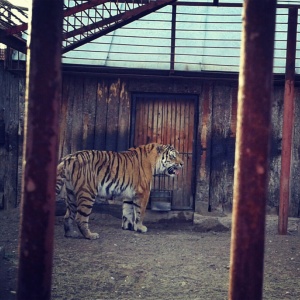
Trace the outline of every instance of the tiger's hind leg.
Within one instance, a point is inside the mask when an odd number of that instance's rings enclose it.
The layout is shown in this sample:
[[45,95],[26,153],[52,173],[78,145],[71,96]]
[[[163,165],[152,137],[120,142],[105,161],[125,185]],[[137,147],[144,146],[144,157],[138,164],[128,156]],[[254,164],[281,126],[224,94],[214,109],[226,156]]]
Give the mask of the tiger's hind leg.
[[89,217],[92,211],[92,208],[95,201],[95,197],[90,194],[86,192],[80,195],[76,196],[78,197],[78,205],[77,209],[76,218],[75,219],[78,227],[83,236],[88,239],[98,239],[100,234],[91,232],[89,228]]
[[147,192],[146,190],[146,192],[135,199],[133,207],[134,207],[134,226],[133,230],[139,232],[143,233],[147,232],[148,229],[147,228],[143,223],[144,218],[147,205],[149,200],[150,192]]
[[134,211],[133,204],[134,204],[132,200],[128,199],[129,200],[123,200],[122,213],[122,229],[127,230],[134,230],[133,222],[134,218]]
[[75,196],[71,190],[67,190],[67,194],[66,203],[67,208],[66,213],[64,217],[64,225],[65,237],[72,237],[77,238],[79,235],[79,233],[75,230],[73,225],[77,209],[76,210]]

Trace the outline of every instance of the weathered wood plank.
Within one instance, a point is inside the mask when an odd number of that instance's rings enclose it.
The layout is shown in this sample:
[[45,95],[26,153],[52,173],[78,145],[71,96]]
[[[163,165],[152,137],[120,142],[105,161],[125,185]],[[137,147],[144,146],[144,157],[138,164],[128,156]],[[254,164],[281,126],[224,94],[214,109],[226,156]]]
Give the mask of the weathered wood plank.
[[107,111],[107,116],[106,137],[106,149],[109,150],[116,151],[117,149],[118,126],[119,116],[120,94],[120,79],[118,80],[110,83],[109,92]]
[[294,121],[295,119],[294,131],[294,141],[292,153],[292,163],[291,182],[290,180],[291,186],[290,200],[289,211],[289,215],[293,217],[300,217],[300,183],[299,179],[300,169],[300,121],[299,123],[300,117],[300,91],[298,88],[295,92],[295,114]]
[[149,101],[148,102],[148,108],[147,127],[147,138],[145,142],[147,144],[151,142],[153,142],[153,138],[154,130],[152,125],[153,123],[154,107],[154,103]]
[[153,121],[152,125],[153,131],[153,142],[159,142],[158,125],[158,118],[159,110],[158,103],[157,101],[153,101]]
[[64,76],[62,84],[62,89],[61,106],[60,115],[59,126],[60,130],[59,137],[60,142],[59,143],[59,156],[58,154],[59,159],[66,155],[67,154],[71,153],[71,145],[68,143],[69,139],[68,137],[70,134],[68,130],[69,126],[68,125],[69,121],[68,112],[69,104],[68,106],[69,100],[69,91],[71,83],[72,82],[70,76]]
[[0,166],[1,164],[0,171],[0,209],[4,209],[5,205],[4,184],[5,186],[5,176],[6,154],[7,154],[6,147],[7,138],[6,133],[6,123],[5,102],[5,98],[6,94],[4,89],[6,80],[6,75],[3,68],[3,62],[0,62]]
[[131,103],[129,94],[127,88],[127,82],[125,81],[121,81],[120,93],[119,102],[119,111],[118,128],[117,147],[117,151],[123,151],[128,149],[129,147],[129,140],[131,116]]
[[11,76],[11,74],[7,74],[6,89],[6,93],[5,97],[7,113],[6,127],[7,141],[6,147],[8,153],[7,154],[5,166],[5,183],[4,188],[5,204],[5,208],[8,209],[16,207],[17,201],[17,189],[18,167],[18,138],[19,116],[19,81],[18,77]]
[[82,123],[83,136],[82,149],[94,149],[95,129],[96,106],[97,100],[97,79],[93,78],[86,77],[84,78],[83,97],[83,125]]
[[275,86],[274,92],[275,91],[272,104],[271,120],[272,124],[272,131],[270,145],[269,168],[268,198],[267,203],[268,207],[279,207],[279,197],[280,181],[281,159],[281,151],[282,133],[283,111],[283,107],[284,89]]
[[[184,153],[184,136],[185,132],[184,123],[184,104],[183,102],[179,97],[176,101],[177,106],[176,109],[176,117],[177,117],[175,121],[176,123],[176,148],[180,152],[185,166],[188,164],[187,163],[186,156]],[[180,180],[179,181],[176,177],[177,183],[177,191],[173,198],[174,202],[174,207],[178,209],[179,208],[183,206],[185,201],[186,201],[184,193],[185,191],[185,186],[184,186],[186,178],[186,170],[187,172],[186,166],[182,171],[182,176],[179,175]]]
[[176,129],[175,125],[176,117],[176,103],[177,102],[173,101],[171,103],[171,114],[170,125],[171,129],[170,136],[171,134],[170,141],[171,139],[171,143],[176,149]]
[[163,143],[163,136],[162,119],[162,111],[163,107],[162,100],[159,98],[158,97],[157,104],[157,137],[157,143]]
[[19,205],[21,200],[22,187],[22,183],[23,161],[23,157],[24,135],[24,131],[25,109],[25,99],[26,81],[24,77],[19,77],[19,115],[18,136],[18,169],[17,190],[17,198],[16,202],[18,206]]
[[147,143],[148,127],[147,120],[149,120],[149,100],[147,97],[143,97],[143,103],[141,103],[141,116],[140,121],[142,122],[138,123],[141,125],[141,129],[139,133],[139,142],[137,145],[137,146],[142,145]]
[[175,129],[174,136],[175,136],[174,145],[176,149],[180,152],[182,152],[182,147],[180,141],[181,136],[180,132],[181,130],[180,126],[181,114],[181,106],[179,101],[176,101],[175,112],[175,117],[174,121],[175,121],[174,125]]
[[171,123],[171,105],[172,101],[167,101],[166,105],[165,103],[165,108],[163,118],[163,128],[165,128],[165,139],[164,139],[166,144],[172,144],[171,137],[172,124]]
[[71,143],[71,151],[72,153],[79,150],[83,150],[83,93],[83,77],[73,76],[73,85],[70,89],[70,97],[69,99],[72,104],[73,105],[68,107],[73,109],[69,110],[70,114],[69,115],[70,121],[69,125],[72,126],[68,129],[70,129],[71,134],[69,142]]
[[97,95],[96,115],[95,122],[95,135],[94,148],[98,150],[106,150],[106,129],[107,113],[108,91],[108,85],[106,81],[104,80],[98,80]]
[[199,142],[196,153],[197,155],[198,167],[196,170],[196,190],[195,209],[196,213],[207,214],[209,210],[210,196],[210,174],[211,170],[210,166],[211,156],[211,136],[212,114],[212,91],[213,87],[212,83],[205,82],[203,85],[203,90],[200,95],[199,106],[199,113],[198,138]]
[[188,104],[188,109],[186,119],[187,124],[186,125],[187,130],[188,128],[187,135],[187,149],[188,155],[187,159],[188,165],[188,171],[189,177],[188,184],[190,192],[187,196],[188,198],[189,196],[189,203],[190,207],[194,207],[194,199],[193,199],[195,192],[195,178],[194,180],[195,174],[195,157],[196,153],[194,153],[194,134],[196,122],[195,115],[195,111],[196,107],[195,106],[196,102],[195,99],[191,99]]
[[136,96],[135,101],[135,108],[133,112],[135,115],[135,124],[134,122],[133,127],[134,133],[133,131],[134,137],[134,141],[132,146],[136,147],[140,142],[142,135],[142,128],[137,126],[137,124],[141,124],[142,112],[141,113],[142,107],[141,102]]
[[227,85],[215,85],[214,88],[213,109],[212,138],[211,174],[210,183],[211,186],[210,191],[210,201],[211,209],[223,212],[226,208],[226,206],[232,202],[232,192],[233,172],[230,172],[231,167],[233,170],[234,154],[231,150],[230,146],[231,102],[231,87]]

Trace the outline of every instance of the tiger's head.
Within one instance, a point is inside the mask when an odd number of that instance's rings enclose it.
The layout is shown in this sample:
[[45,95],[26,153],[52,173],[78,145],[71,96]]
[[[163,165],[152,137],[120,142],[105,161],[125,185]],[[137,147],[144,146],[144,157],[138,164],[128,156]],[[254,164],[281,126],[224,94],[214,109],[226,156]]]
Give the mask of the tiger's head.
[[157,174],[161,174],[166,175],[172,177],[179,174],[179,170],[184,167],[183,166],[183,162],[179,155],[179,153],[173,146],[169,145],[157,145],[156,149],[160,158],[157,162],[156,167],[155,173]]

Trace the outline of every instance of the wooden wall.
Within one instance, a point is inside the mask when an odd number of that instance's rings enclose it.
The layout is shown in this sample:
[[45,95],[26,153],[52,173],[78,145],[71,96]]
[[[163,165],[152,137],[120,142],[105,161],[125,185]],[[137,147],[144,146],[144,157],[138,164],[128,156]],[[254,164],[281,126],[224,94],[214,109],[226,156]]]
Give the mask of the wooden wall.
[[[234,163],[237,97],[237,82],[194,79],[151,78],[107,77],[99,75],[77,75],[64,74],[60,118],[60,136],[59,157],[71,152],[82,149],[89,149],[124,150],[130,147],[130,134],[131,100],[132,94],[140,92],[197,95],[199,106],[197,110],[199,120],[196,137],[196,163],[195,210],[205,214],[226,212],[231,210]],[[25,82],[24,75],[17,75],[3,70],[3,66],[0,61],[0,208],[8,208],[16,206],[20,200],[20,179],[22,154]],[[268,207],[275,212],[279,204],[279,190],[281,147],[281,136],[283,101],[283,86],[274,86],[274,100],[272,110],[272,124],[273,124],[270,155],[270,174]],[[292,178],[290,212],[290,216],[300,216],[300,183],[298,179],[300,172],[300,89],[296,88],[296,107]]]
[[24,76],[20,76],[7,72],[3,72],[3,64],[0,60],[0,209],[8,209],[16,206],[20,203],[21,183],[23,135],[24,113],[25,91],[25,80]]
[[121,151],[129,148],[130,110],[130,100],[128,92],[126,89],[126,82],[121,82],[121,79],[112,80],[108,79],[104,80],[94,77],[63,76],[63,85],[60,122],[60,138],[59,157],[78,150],[83,149],[114,150]]

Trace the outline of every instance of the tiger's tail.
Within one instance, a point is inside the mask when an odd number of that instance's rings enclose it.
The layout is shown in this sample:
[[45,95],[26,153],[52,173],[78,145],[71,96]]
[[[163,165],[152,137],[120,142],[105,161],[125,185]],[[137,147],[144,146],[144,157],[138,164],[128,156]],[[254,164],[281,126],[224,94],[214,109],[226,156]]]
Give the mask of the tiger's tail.
[[57,173],[56,186],[55,190],[56,194],[56,198],[58,201],[58,198],[65,198],[63,197],[58,197],[64,192],[65,195],[65,182],[66,178],[65,171],[65,166],[64,162],[61,162],[57,167]]

